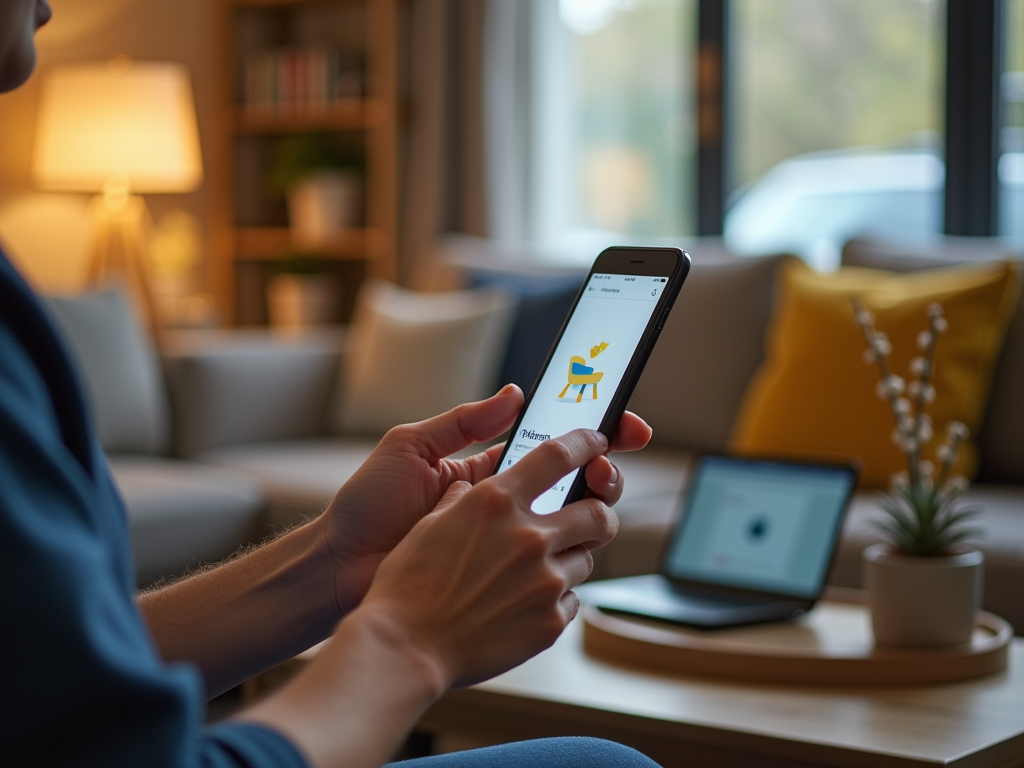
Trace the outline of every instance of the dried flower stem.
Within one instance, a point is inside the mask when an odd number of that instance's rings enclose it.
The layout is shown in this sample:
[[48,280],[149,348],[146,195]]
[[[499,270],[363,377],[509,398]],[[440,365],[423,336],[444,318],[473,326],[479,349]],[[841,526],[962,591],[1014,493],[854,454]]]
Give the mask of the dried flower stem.
[[924,446],[932,437],[932,422],[925,410],[935,396],[934,380],[936,339],[949,328],[940,306],[934,303],[928,307],[929,327],[919,334],[917,342],[923,354],[910,362],[911,381],[907,390],[908,399],[902,396],[906,382],[892,371],[887,359],[892,350],[888,337],[875,329],[873,317],[855,296],[851,300],[857,322],[868,344],[864,361],[876,365],[881,375],[877,390],[879,396],[887,401],[895,423],[893,440],[906,458],[908,471],[895,474],[882,504],[889,518],[876,524],[897,550],[910,555],[927,556],[947,553],[960,542],[980,533],[977,529],[965,528],[963,524],[977,514],[977,509],[958,509],[955,502],[967,487],[966,478],[952,475],[961,444],[968,434],[967,426],[955,421],[947,423],[945,440],[934,452],[940,466],[936,479],[934,463],[924,459]]
[[[901,416],[898,404],[900,393],[898,386],[884,386],[886,382],[893,382],[899,378],[893,374],[887,360],[888,339],[875,330],[871,314],[864,307],[858,297],[854,296],[851,300],[856,320],[862,331],[868,346],[868,351],[879,370],[883,387],[884,395],[890,407],[897,430],[898,430]],[[900,445],[910,465],[912,456]]]
[[[911,390],[916,389],[916,395],[914,405],[914,434],[920,436],[925,413],[929,400],[928,394],[931,390],[934,367],[934,357],[938,335],[944,331],[944,320],[941,307],[933,303],[928,309],[930,322],[928,330],[919,336],[919,345],[923,347],[923,362],[918,373],[918,378]],[[925,440],[918,439],[916,443],[916,448],[909,452],[908,459],[912,481],[913,483],[915,473],[919,474],[916,481],[920,481],[920,464]],[[942,466],[945,470],[945,461]]]

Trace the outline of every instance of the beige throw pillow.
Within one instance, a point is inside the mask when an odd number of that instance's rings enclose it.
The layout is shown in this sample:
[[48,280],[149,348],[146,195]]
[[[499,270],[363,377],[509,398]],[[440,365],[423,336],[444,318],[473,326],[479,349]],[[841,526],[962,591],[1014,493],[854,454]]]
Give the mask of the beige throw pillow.
[[493,393],[501,363],[505,355],[516,302],[498,291],[480,290],[438,293],[416,293],[379,281],[368,281],[360,291],[352,328],[351,345],[344,364],[339,426],[343,432],[381,434],[395,425],[417,421],[442,413],[461,403],[482,399]]

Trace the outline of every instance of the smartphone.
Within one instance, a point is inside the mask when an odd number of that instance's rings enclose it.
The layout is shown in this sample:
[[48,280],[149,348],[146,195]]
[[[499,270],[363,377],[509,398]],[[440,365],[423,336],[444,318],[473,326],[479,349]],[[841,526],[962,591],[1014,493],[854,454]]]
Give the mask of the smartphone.
[[[612,247],[600,253],[585,281],[512,430],[494,473],[506,471],[542,442],[580,428],[599,430],[612,439],[630,398],[690,268],[690,256],[678,248]],[[534,500],[532,511],[547,515],[584,496],[587,489],[583,469],[572,472]]]

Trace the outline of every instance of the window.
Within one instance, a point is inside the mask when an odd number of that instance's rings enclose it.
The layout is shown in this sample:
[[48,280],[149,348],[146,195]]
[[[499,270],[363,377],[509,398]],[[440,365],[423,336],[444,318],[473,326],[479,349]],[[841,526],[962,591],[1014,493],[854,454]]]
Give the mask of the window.
[[1001,133],[999,171],[1000,188],[999,211],[999,233],[1018,243],[1024,243],[1024,0],[1007,0],[1005,11],[1005,68],[1002,78],[1003,114],[1003,127]]
[[599,248],[624,241],[637,243],[690,233],[694,229],[695,187],[694,87],[696,0],[542,0],[534,5],[536,16],[532,34],[537,64],[531,82],[533,104],[536,111],[530,153],[533,172],[529,239],[558,253],[561,259],[574,254],[589,262]]
[[725,230],[729,246],[742,253],[794,250],[819,267],[834,267],[843,241],[867,228],[893,233],[918,234],[941,231],[942,199],[941,127],[943,118],[945,3],[940,0],[734,0],[730,4],[731,93],[730,144],[732,203]]

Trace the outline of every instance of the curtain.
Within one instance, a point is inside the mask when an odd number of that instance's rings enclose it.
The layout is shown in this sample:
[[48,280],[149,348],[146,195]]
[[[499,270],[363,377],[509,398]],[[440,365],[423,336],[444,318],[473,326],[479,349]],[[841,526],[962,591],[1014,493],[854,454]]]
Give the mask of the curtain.
[[398,281],[417,289],[437,286],[435,255],[437,239],[442,232],[454,231],[483,236],[488,235],[488,209],[484,178],[483,71],[485,18],[489,9],[487,0],[413,0],[408,4],[403,25],[405,38],[401,44],[404,100],[408,108],[402,137],[398,256]]

